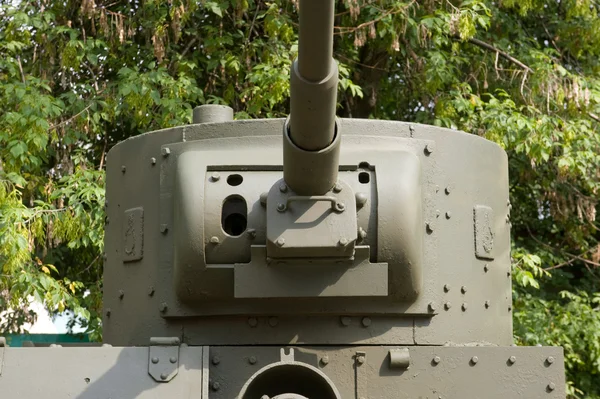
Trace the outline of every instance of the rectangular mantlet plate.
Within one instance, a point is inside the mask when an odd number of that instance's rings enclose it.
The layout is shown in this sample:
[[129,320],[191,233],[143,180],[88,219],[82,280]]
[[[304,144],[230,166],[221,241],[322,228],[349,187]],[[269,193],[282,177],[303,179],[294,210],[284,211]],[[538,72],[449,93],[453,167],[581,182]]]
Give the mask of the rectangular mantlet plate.
[[275,261],[270,264],[265,263],[266,251],[264,246],[252,246],[252,263],[235,265],[235,298],[275,298],[308,297],[343,297],[388,296],[388,265],[384,263],[369,263],[369,247],[363,246],[356,247],[354,263],[350,265],[346,263],[338,264],[321,264],[316,261],[310,265],[308,260],[303,264],[287,264],[283,261]]
[[494,240],[494,213],[491,207],[480,205],[476,205],[474,208],[474,220],[475,242],[475,254],[477,258],[493,260],[494,258],[493,254]]

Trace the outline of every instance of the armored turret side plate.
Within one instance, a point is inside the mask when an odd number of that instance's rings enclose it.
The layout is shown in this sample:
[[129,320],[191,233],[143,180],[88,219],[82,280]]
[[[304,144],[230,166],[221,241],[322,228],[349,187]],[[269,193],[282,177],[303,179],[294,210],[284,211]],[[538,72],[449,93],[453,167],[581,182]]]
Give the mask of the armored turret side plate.
[[[203,385],[203,347],[180,346],[177,358],[150,356],[150,347],[93,347],[13,348],[5,348],[4,366],[0,381],[0,396],[4,399],[64,399],[68,398],[79,399],[154,399],[158,398],[199,399],[208,398],[201,393],[208,390]],[[164,362],[167,368],[173,367],[172,359],[178,367],[177,374],[167,382],[159,382],[149,374],[149,367],[160,367]],[[158,361],[154,365],[152,359]]]

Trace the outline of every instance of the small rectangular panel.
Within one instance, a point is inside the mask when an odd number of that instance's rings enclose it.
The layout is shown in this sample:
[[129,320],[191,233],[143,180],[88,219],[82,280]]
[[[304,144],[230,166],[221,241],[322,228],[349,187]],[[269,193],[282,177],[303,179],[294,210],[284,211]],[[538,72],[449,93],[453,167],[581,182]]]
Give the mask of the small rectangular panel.
[[493,209],[487,206],[479,205],[474,206],[474,221],[475,243],[475,254],[477,258],[493,260],[494,258],[492,253],[494,244],[494,236],[495,236],[493,228],[494,224],[494,214]]
[[369,247],[356,247],[355,259],[353,264],[349,262],[340,264],[320,263],[316,260],[310,265],[307,259],[306,264],[287,264],[283,262],[279,264],[269,264],[265,263],[266,254],[264,246],[252,246],[252,263],[235,265],[235,298],[242,298],[338,297],[388,296],[388,265],[384,263],[369,263]]
[[125,210],[124,214],[122,230],[123,254],[123,262],[130,262],[140,260],[143,258],[143,237],[144,233],[143,229],[144,227],[143,208],[140,207]]

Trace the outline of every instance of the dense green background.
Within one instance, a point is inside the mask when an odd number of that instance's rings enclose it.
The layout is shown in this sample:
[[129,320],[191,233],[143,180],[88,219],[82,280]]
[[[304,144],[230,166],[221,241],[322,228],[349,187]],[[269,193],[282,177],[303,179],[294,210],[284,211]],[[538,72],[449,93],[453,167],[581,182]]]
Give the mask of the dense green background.
[[[295,0],[252,1],[158,0],[0,0],[0,309],[13,308],[9,316],[0,321],[0,331],[19,331],[32,316],[25,300],[29,295],[45,302],[51,311],[73,310],[95,339],[100,339],[105,163],[106,151],[118,141],[143,132],[190,122],[192,107],[206,102],[232,105],[238,119],[287,115],[289,66],[296,53],[297,12]],[[511,181],[515,339],[520,344],[564,345],[570,398],[600,398],[600,253],[597,215],[600,180],[600,24],[598,0],[465,0],[384,1],[339,0],[335,25],[335,57],[340,63],[339,116],[397,119],[457,128],[496,141],[509,153]]]

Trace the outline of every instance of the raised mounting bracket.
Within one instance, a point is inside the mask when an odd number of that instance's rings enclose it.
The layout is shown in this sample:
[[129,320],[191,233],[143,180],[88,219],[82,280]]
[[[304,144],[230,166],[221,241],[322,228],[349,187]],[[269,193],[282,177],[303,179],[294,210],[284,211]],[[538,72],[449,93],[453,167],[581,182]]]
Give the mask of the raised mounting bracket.
[[178,374],[179,362],[179,356],[180,340],[176,337],[152,337],[150,340],[148,363],[148,372],[153,379],[158,382],[169,382]]

